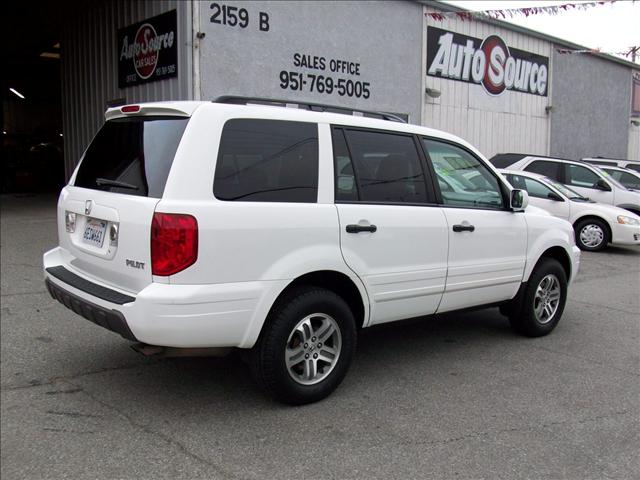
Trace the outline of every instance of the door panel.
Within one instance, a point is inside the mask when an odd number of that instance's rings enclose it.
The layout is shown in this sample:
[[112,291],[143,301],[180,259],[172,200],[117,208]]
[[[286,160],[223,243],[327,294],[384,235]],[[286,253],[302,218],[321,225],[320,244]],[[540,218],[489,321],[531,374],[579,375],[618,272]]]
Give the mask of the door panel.
[[[434,313],[441,299],[445,284],[447,267],[448,241],[447,224],[441,208],[423,206],[348,204],[337,204],[340,226],[341,247],[346,264],[363,280],[370,297],[371,309],[371,324],[381,323]],[[376,226],[376,232],[362,231],[358,233],[347,233],[347,225]]]
[[424,137],[423,143],[437,178],[443,205],[442,209],[447,220],[449,242],[447,282],[438,313],[506,300],[514,297],[522,280],[525,265],[527,241],[527,229],[524,215],[504,209],[507,199],[502,182],[494,172],[472,153],[460,145]]
[[[448,273],[445,291],[438,312],[442,312],[507,300],[515,296],[522,280],[525,265],[527,234],[526,223],[523,214],[501,211],[480,210],[457,208],[443,208],[449,227],[449,240]],[[469,225],[474,227],[473,231],[454,232],[453,225]]]

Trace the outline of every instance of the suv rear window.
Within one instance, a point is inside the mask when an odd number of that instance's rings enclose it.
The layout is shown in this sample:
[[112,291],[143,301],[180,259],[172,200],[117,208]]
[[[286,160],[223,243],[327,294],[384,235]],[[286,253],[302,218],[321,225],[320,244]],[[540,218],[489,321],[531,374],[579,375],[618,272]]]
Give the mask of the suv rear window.
[[226,122],[222,133],[215,174],[213,190],[216,198],[229,201],[274,202],[315,203],[317,199],[318,179],[318,124],[312,123],[272,120],[242,119],[234,119]]
[[158,198],[162,196],[175,153],[189,119],[180,117],[146,117],[140,116],[110,120],[105,123],[88,148],[79,168],[75,181],[75,186],[118,193]]

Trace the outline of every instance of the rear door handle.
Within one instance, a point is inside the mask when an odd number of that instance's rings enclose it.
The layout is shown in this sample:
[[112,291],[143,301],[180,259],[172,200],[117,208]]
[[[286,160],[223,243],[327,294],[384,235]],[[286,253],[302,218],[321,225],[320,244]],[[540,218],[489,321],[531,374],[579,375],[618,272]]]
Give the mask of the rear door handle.
[[346,231],[347,233],[351,233],[368,232],[373,233],[377,231],[377,226],[375,225],[367,225],[369,226],[355,224],[351,224],[346,226]]
[[473,225],[455,224],[457,225],[453,225],[453,231],[456,232],[460,232],[467,231],[472,232],[476,229]]

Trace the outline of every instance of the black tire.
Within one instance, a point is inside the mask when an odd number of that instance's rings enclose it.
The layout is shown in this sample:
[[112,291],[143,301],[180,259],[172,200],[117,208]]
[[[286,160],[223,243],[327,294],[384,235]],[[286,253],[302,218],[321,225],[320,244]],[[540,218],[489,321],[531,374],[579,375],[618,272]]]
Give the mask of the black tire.
[[[552,258],[543,257],[536,266],[525,287],[520,293],[521,297],[515,301],[509,316],[510,324],[515,331],[525,336],[536,337],[547,335],[556,327],[562,315],[565,306],[567,295],[567,279],[565,271],[559,262]],[[536,293],[543,279],[555,277],[559,287],[559,297],[557,306],[549,318],[539,318],[539,313],[536,313],[536,307],[541,305],[541,299],[536,297]]]
[[[306,404],[318,401],[326,397],[334,391],[344,379],[355,353],[356,345],[356,329],[353,314],[347,303],[334,292],[319,287],[302,286],[294,289],[272,309],[258,341],[251,351],[250,358],[250,365],[254,378],[267,394],[282,402],[294,405]],[[285,352],[292,332],[299,322],[312,314],[322,314],[331,317],[337,325],[341,339],[339,353],[335,364],[318,383],[308,385],[302,384],[295,380],[287,367],[285,360]]]
[[[604,221],[596,218],[586,218],[588,219],[581,220],[576,223],[574,227],[576,244],[581,250],[588,251],[599,251],[605,248],[610,240],[608,227]],[[597,244],[588,244],[584,242],[581,235],[584,229],[591,229],[595,232],[601,232],[602,238],[601,242]]]

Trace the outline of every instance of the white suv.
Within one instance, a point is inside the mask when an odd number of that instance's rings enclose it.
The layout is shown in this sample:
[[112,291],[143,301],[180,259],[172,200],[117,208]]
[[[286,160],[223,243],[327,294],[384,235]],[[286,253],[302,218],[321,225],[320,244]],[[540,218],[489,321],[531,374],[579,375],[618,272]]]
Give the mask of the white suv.
[[[512,189],[475,148],[455,136],[427,128],[364,116],[329,113],[316,105],[299,104],[299,108],[203,102],[169,102],[126,106],[107,110],[106,119],[58,200],[59,246],[44,255],[45,282],[52,296],[84,317],[131,340],[150,345],[183,348],[237,347],[248,350],[251,369],[265,390],[284,402],[299,404],[322,399],[340,384],[354,356],[357,330],[377,324],[479,306],[500,306],[516,331],[532,337],[551,333],[563,313],[568,285],[578,272],[579,256],[570,223],[547,215],[525,212],[527,193]],[[225,102],[245,103],[242,99],[226,98]]]
[[498,154],[490,159],[491,163],[498,168],[503,168],[511,170],[520,170],[539,174],[564,184],[585,197],[600,203],[610,204],[630,211],[640,216],[640,192],[631,191],[597,166],[585,162],[541,156],[518,154]]

